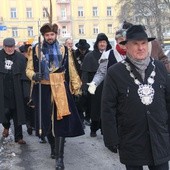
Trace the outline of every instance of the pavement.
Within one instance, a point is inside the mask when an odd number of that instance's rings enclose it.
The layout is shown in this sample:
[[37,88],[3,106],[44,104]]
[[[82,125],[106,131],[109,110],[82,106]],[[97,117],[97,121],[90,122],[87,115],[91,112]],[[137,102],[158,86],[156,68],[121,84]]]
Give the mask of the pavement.
[[[65,166],[65,170],[125,170],[125,166],[119,162],[119,158],[118,154],[113,153],[107,149],[104,145],[103,141],[103,137],[98,130],[97,137],[90,137],[90,130],[89,126],[86,126],[85,131],[85,135],[79,137],[71,138],[66,138],[65,149],[64,160]],[[10,129],[10,133],[8,137],[0,139],[0,170],[55,170],[55,160],[50,158],[50,147],[48,143],[44,144],[40,144],[37,137],[33,134],[34,135],[28,135],[26,131],[26,127],[23,125],[23,132],[24,140],[28,143],[25,145],[20,145],[14,142],[13,129]],[[3,130],[2,125],[0,125],[0,136]],[[144,167],[145,170],[148,170],[148,168]]]
[[[82,136],[73,138],[66,138],[65,151],[64,158],[65,166],[65,170],[121,170],[125,169],[123,165],[119,163],[118,155],[111,152],[105,147],[103,143],[103,138],[99,131],[97,137],[90,137],[90,130],[89,126],[86,126],[85,131],[86,134]],[[0,170],[51,170],[55,169],[55,160],[50,158],[50,147],[48,143],[44,144],[40,144],[37,137],[33,134],[31,136],[27,134],[25,125],[23,128],[23,132],[24,140],[28,143],[25,145],[20,145],[14,142],[13,128],[10,129],[10,135],[6,138],[1,137],[0,142]],[[3,128],[0,124],[0,135],[2,134]]]

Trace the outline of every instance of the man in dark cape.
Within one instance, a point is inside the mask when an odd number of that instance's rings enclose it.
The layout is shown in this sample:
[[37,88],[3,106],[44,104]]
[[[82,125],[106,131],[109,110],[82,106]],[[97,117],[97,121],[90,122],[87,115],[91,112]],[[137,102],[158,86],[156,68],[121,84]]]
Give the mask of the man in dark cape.
[[83,82],[82,89],[84,94],[88,95],[88,96],[87,100],[90,101],[91,108],[90,115],[91,121],[90,130],[91,128],[90,136],[92,137],[96,137],[97,133],[96,135],[97,130],[101,128],[100,119],[100,111],[102,88],[102,84],[97,87],[95,95],[92,95],[88,93],[88,87],[87,83],[90,83],[92,80],[99,66],[99,62],[98,62],[103,52],[108,50],[112,48],[108,40],[108,38],[104,33],[100,33],[97,37],[94,46],[94,50],[86,55],[82,66],[82,84]]
[[42,45],[41,63],[41,67],[42,73],[39,72],[39,63],[38,48],[39,47],[35,48],[35,53],[28,58],[27,67],[26,72],[28,77],[35,82],[33,94],[33,99],[35,103],[35,108],[38,112],[39,100],[38,98],[39,90],[37,82],[41,83],[41,90],[42,96],[41,100],[42,114],[42,132],[43,136],[47,136],[49,142],[51,147],[51,158],[56,159],[56,170],[64,170],[64,164],[63,160],[64,154],[64,145],[66,137],[71,137],[80,136],[84,134],[84,130],[74,102],[73,95],[78,95],[82,93],[80,93],[81,81],[78,76],[73,63],[73,59],[68,50],[67,47],[63,46],[60,48],[57,38],[58,25],[54,24],[46,23],[39,29],[44,38]]

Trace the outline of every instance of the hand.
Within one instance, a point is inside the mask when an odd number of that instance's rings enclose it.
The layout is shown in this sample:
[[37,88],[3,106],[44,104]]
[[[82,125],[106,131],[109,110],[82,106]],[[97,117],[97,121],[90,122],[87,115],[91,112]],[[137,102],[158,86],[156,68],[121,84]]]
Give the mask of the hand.
[[111,152],[116,153],[118,152],[118,146],[116,145],[112,146],[107,146],[107,147]]
[[86,90],[82,90],[82,94],[83,96],[87,96],[87,92],[88,93]]
[[32,78],[34,81],[38,82],[42,80],[43,79],[43,75],[42,74],[37,72],[37,73],[34,74]]
[[86,84],[89,85],[88,90],[90,94],[95,94],[96,89],[97,87],[95,83],[96,82],[91,82]]
[[80,101],[80,97],[82,97],[80,95],[76,95],[75,94],[74,99],[76,103]]

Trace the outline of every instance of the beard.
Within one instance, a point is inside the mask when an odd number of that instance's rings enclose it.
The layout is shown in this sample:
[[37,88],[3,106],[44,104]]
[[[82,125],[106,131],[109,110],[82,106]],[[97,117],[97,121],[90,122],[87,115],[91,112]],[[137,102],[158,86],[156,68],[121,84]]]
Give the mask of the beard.
[[48,39],[46,40],[45,41],[45,42],[51,45],[55,43],[56,41],[56,39]]

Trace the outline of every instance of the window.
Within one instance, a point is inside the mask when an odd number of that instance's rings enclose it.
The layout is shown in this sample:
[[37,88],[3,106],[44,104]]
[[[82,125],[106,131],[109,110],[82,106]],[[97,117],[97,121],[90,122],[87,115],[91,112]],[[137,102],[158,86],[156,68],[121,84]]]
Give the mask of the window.
[[93,28],[93,32],[94,34],[98,34],[99,32],[99,30],[98,25],[94,25]]
[[13,27],[12,30],[12,36],[14,37],[18,37],[18,28],[17,27]]
[[32,18],[32,8],[26,8],[26,12],[27,18]]
[[66,19],[66,8],[64,7],[62,8],[61,9],[61,17],[62,19]]
[[68,34],[67,33],[67,27],[66,26],[62,26],[62,35]]
[[98,16],[98,8],[97,7],[93,7],[93,16]]
[[84,34],[84,25],[79,25],[79,34]]
[[43,18],[47,18],[48,17],[47,14],[48,9],[49,8],[45,7],[43,9]]
[[112,16],[112,7],[107,7],[107,16]]
[[33,27],[29,27],[27,28],[28,34],[28,36],[32,37],[33,35]]
[[107,26],[109,35],[110,34],[113,33],[113,28],[112,24],[108,24]]
[[12,18],[16,18],[17,17],[16,8],[12,8],[10,9],[11,17]]
[[78,7],[78,15],[79,17],[83,17],[84,16],[83,7]]

